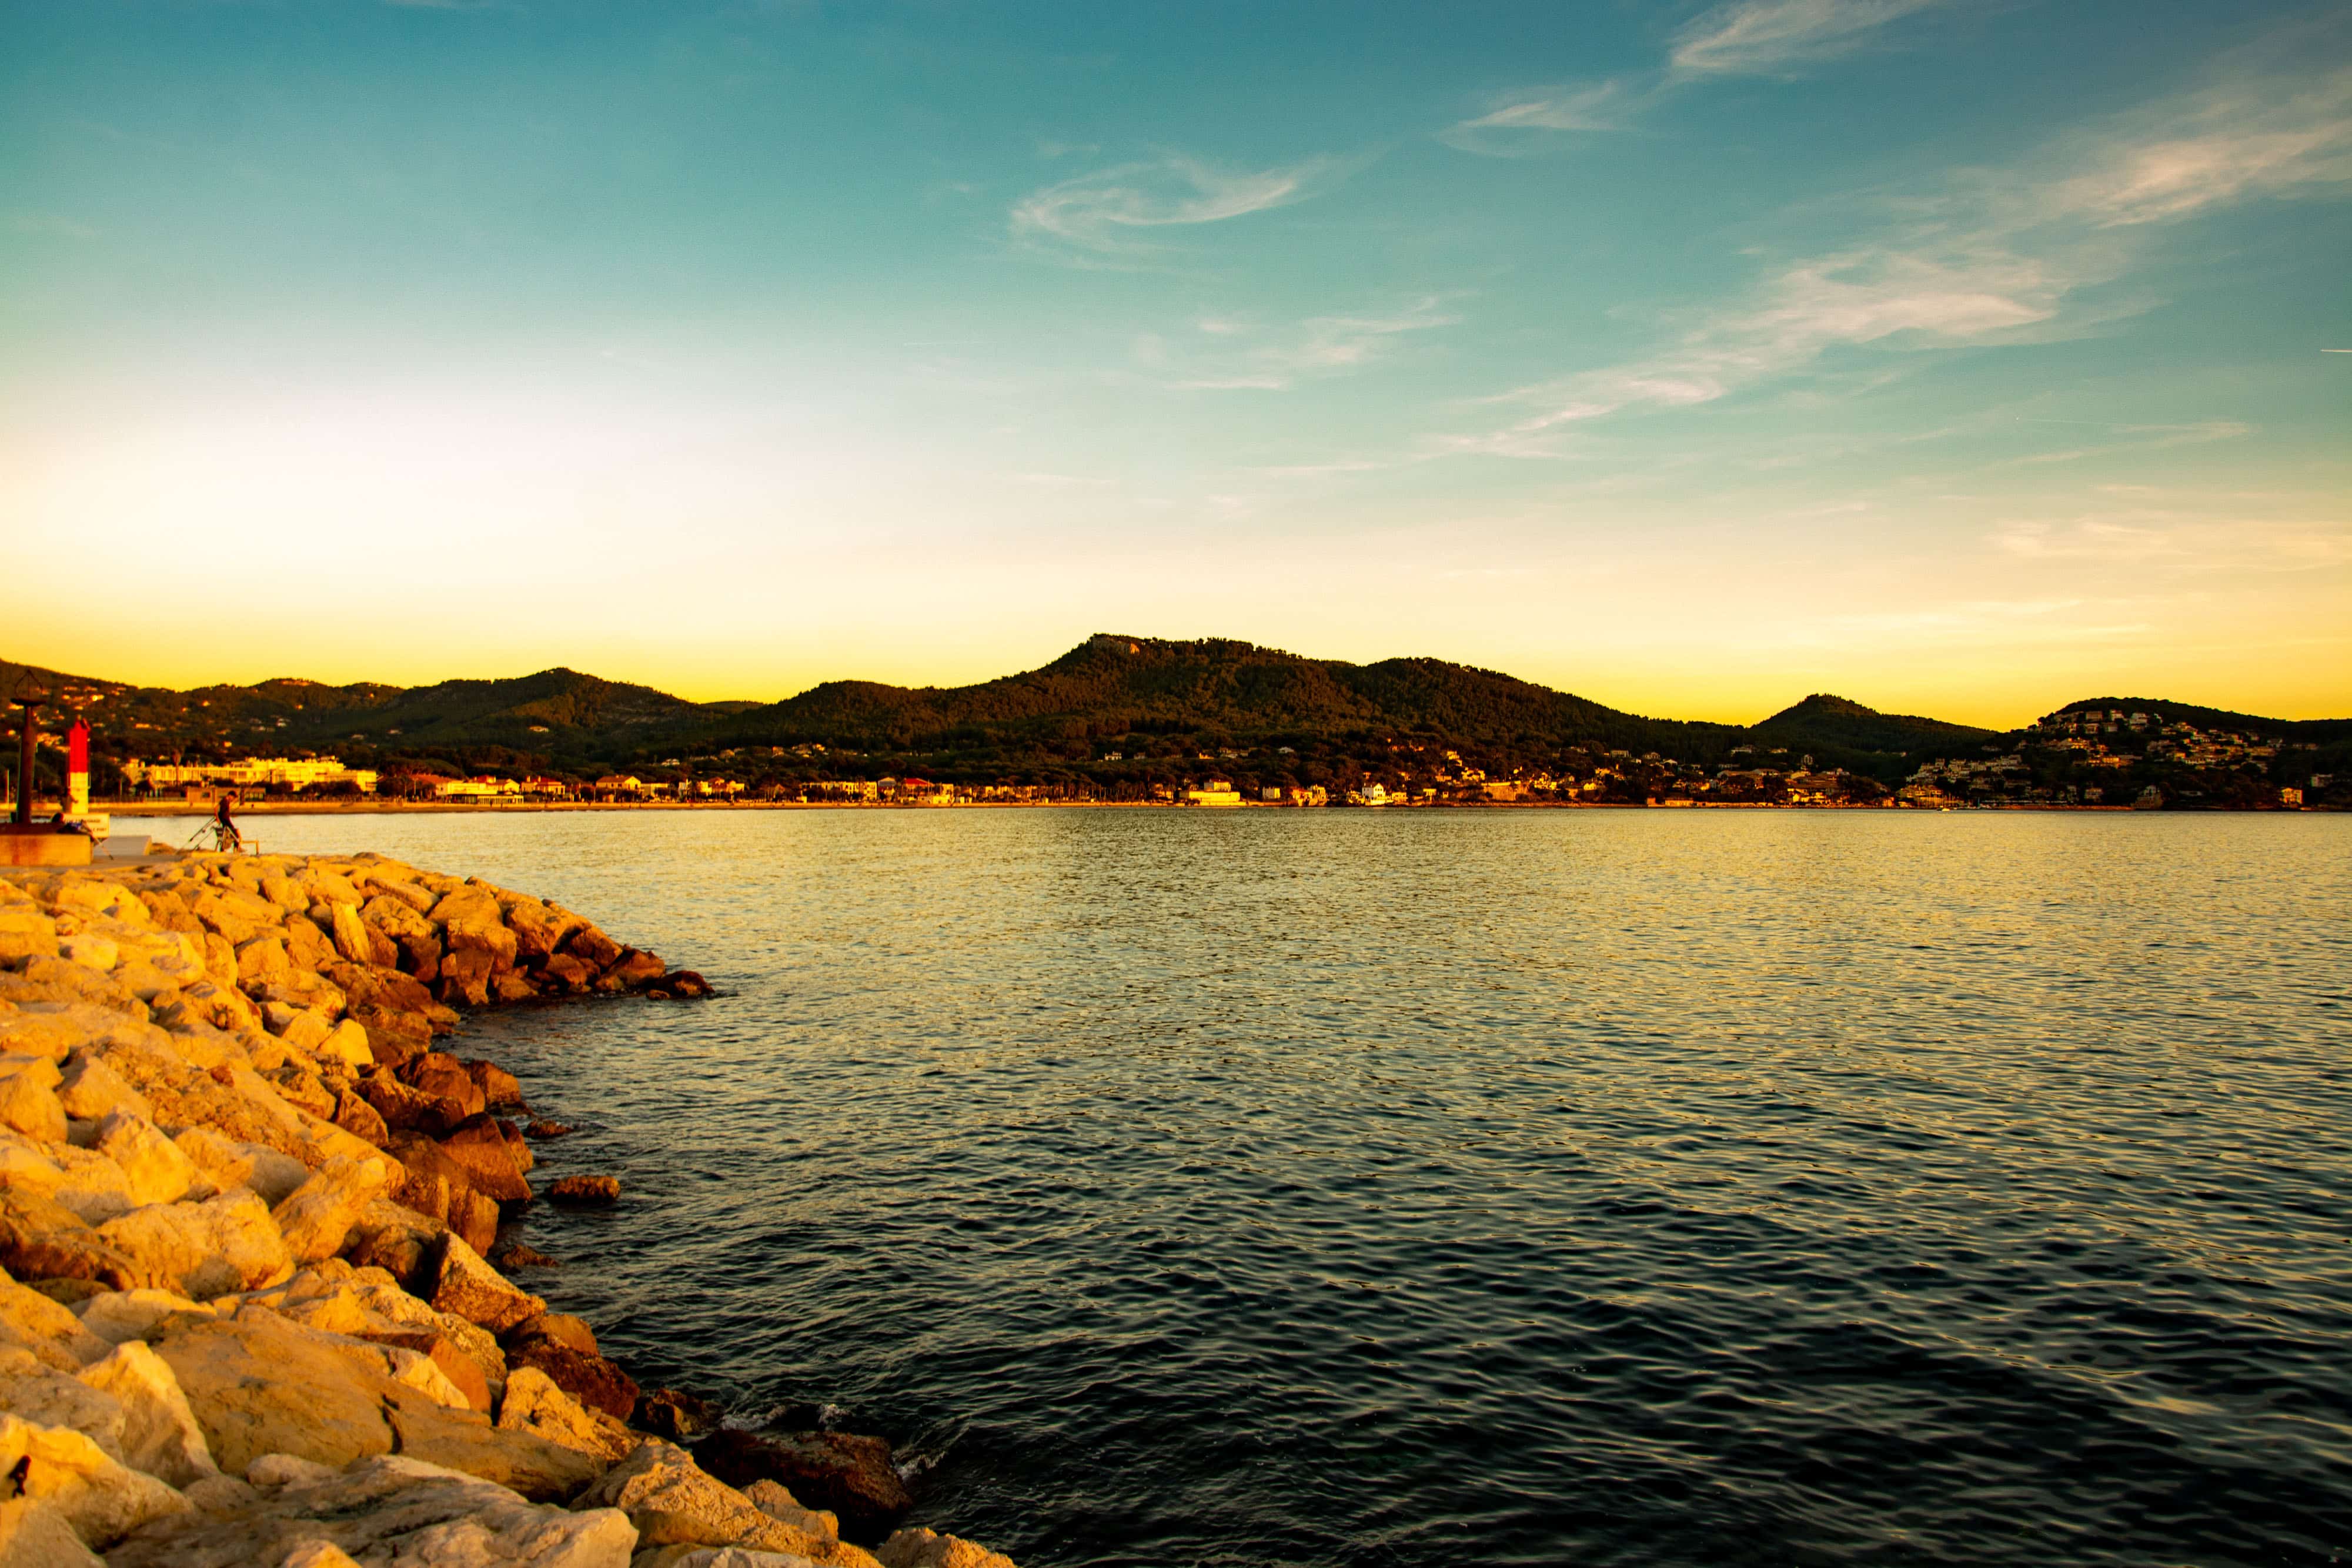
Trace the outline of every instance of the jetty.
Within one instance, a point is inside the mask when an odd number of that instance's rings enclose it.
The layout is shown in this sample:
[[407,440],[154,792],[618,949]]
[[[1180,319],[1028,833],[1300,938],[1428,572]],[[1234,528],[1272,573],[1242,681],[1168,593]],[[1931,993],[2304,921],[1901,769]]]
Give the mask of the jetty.
[[643,1389],[582,1322],[509,1278],[554,1260],[499,1234],[535,1201],[613,1202],[614,1178],[575,1176],[535,1194],[533,1142],[568,1131],[498,1063],[445,1050],[473,1010],[545,998],[589,1005],[680,1004],[710,996],[709,986],[548,900],[378,857],[226,854],[0,870],[0,1561],[46,1568],[330,1568],[362,1563],[605,1568],[1013,1568],[1007,1558],[950,1535],[898,1526],[911,1503],[882,1438],[827,1431],[761,1435],[727,1427],[715,1404],[686,1389]]

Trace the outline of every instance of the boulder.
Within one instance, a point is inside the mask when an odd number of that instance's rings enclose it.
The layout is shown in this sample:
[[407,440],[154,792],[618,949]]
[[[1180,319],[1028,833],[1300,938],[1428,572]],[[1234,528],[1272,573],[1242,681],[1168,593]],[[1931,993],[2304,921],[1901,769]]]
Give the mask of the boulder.
[[486,1108],[493,1110],[522,1105],[524,1102],[520,1083],[513,1074],[488,1060],[466,1059],[460,1064],[480,1091]]
[[451,1234],[443,1240],[431,1301],[437,1310],[453,1313],[499,1334],[546,1312],[545,1301],[516,1289],[487,1263],[462,1238]]
[[269,1210],[258,1196],[243,1188],[203,1201],[158,1204],[134,1209],[97,1228],[100,1239],[139,1263],[153,1278],[177,1282],[182,1293],[201,1299],[268,1285],[290,1275],[294,1262]]
[[509,1332],[509,1341],[518,1345],[541,1342],[561,1345],[589,1355],[600,1354],[599,1346],[592,1328],[584,1320],[571,1314],[546,1312],[522,1322]]
[[581,1404],[625,1421],[635,1410],[639,1392],[637,1385],[617,1364],[592,1351],[584,1352],[549,1338],[509,1342],[505,1347],[510,1368],[531,1367],[541,1372]]
[[347,1258],[356,1267],[380,1269],[404,1291],[431,1295],[442,1239],[450,1233],[446,1222],[389,1198],[378,1197],[362,1211],[347,1241]]
[[44,1280],[65,1279],[91,1281],[115,1290],[130,1290],[157,1283],[155,1270],[117,1248],[77,1215],[60,1204],[19,1186],[0,1186],[0,1268],[13,1275]]
[[713,1475],[738,1487],[763,1478],[777,1480],[808,1505],[835,1513],[851,1537],[878,1541],[912,1505],[912,1499],[891,1462],[891,1446],[881,1437],[828,1431],[811,1431],[769,1437],[728,1428],[713,1434],[696,1449],[698,1461]]
[[152,1120],[152,1110],[142,1095],[137,1092],[100,1056],[79,1048],[67,1057],[57,1092],[60,1105],[69,1119],[98,1121],[118,1108]]
[[0,1415],[0,1476],[22,1469],[19,1495],[46,1501],[61,1515],[85,1544],[95,1549],[110,1546],[140,1525],[169,1514],[187,1511],[190,1505],[179,1492],[157,1479],[129,1469],[107,1455],[89,1436],[68,1428],[37,1426],[13,1416]]
[[121,1291],[106,1291],[88,1298],[75,1309],[81,1328],[102,1343],[96,1354],[102,1356],[106,1348],[131,1341],[154,1339],[184,1318],[190,1322],[208,1321],[216,1315],[213,1307],[165,1290],[149,1288]]
[[457,1124],[438,1143],[445,1155],[463,1169],[473,1188],[502,1203],[529,1203],[533,1193],[508,1141],[494,1118],[477,1113]]
[[524,1430],[554,1444],[582,1452],[605,1464],[616,1463],[633,1449],[637,1440],[620,1421],[582,1405],[539,1368],[526,1365],[514,1368],[508,1379],[496,1422],[500,1430]]
[[0,1272],[0,1345],[25,1350],[48,1367],[69,1374],[108,1354],[110,1343],[89,1332],[73,1310]]
[[666,967],[656,956],[630,947],[603,970],[595,988],[604,990],[620,990],[634,989],[661,980]]
[[[49,1366],[24,1348],[0,1348],[0,1410],[36,1426],[71,1429],[88,1437],[116,1461],[128,1461],[124,1448],[126,1411],[114,1396],[85,1383],[79,1375]],[[5,1481],[0,1481],[0,1491],[7,1490]]]
[[488,1005],[495,960],[492,953],[478,948],[446,952],[438,963],[435,993],[445,1005],[479,1007]]
[[692,1438],[719,1427],[723,1413],[711,1402],[681,1389],[662,1388],[642,1396],[631,1418],[635,1426],[657,1437],[676,1441]]
[[[42,1197],[60,1205],[87,1224],[100,1224],[135,1207],[130,1179],[119,1164],[102,1154],[68,1143],[41,1143],[12,1132],[0,1132],[0,1182],[26,1196]],[[95,1138],[98,1124],[78,1123],[79,1135]]]
[[325,1033],[313,1050],[313,1054],[324,1061],[339,1062],[355,1071],[373,1066],[376,1061],[371,1036],[363,1024],[356,1019],[345,1019]]
[[369,1458],[340,1470],[264,1467],[257,1472],[270,1480],[237,1496],[224,1496],[217,1511],[151,1524],[136,1531],[109,1555],[113,1568],[329,1568],[356,1563],[429,1568],[628,1568],[637,1534],[625,1517],[614,1510],[572,1511],[532,1504],[495,1483],[405,1454]]
[[78,1380],[118,1403],[121,1417],[120,1446],[114,1452],[129,1466],[180,1488],[217,1473],[200,1427],[171,1367],[145,1343],[134,1339],[119,1344],[109,1356],[83,1369]]
[[0,1057],[0,1127],[44,1143],[64,1143],[68,1134],[68,1116],[54,1088],[60,1080],[54,1061],[47,1056],[11,1054]]
[[390,1127],[379,1112],[358,1091],[347,1090],[339,1095],[333,1120],[334,1124],[375,1147],[388,1147],[391,1133]]
[[954,1536],[940,1534],[927,1528],[900,1529],[881,1544],[876,1554],[885,1568],[1016,1568],[1011,1559]]
[[380,1071],[358,1080],[357,1092],[390,1132],[403,1132],[419,1128],[436,1129],[448,1124],[439,1101],[401,1081],[391,1072]]
[[625,952],[623,946],[593,925],[584,924],[562,944],[562,951],[578,959],[600,974],[619,960]]
[[347,904],[335,904],[329,906],[329,924],[335,950],[347,961],[356,966],[375,963],[374,935],[363,921],[357,907]]
[[456,1059],[441,1052],[428,1052],[405,1064],[399,1075],[413,1089],[435,1102],[438,1125],[435,1130],[446,1132],[470,1117],[483,1113],[488,1109],[481,1089]]
[[569,954],[559,953],[545,959],[540,970],[543,987],[576,994],[583,993],[591,988],[598,973],[594,967],[583,960]]
[[47,1501],[30,1497],[0,1501],[0,1561],[14,1568],[107,1568],[104,1560],[92,1553],[82,1542],[62,1513]]
[[132,1207],[174,1203],[186,1197],[202,1177],[194,1161],[135,1109],[119,1106],[106,1114],[98,1129],[94,1148],[122,1170]]
[[519,1269],[561,1267],[561,1260],[520,1241],[507,1241],[499,1244],[486,1256],[490,1263],[503,1273],[510,1273]]
[[795,1552],[817,1562],[831,1561],[838,1546],[770,1517],[739,1491],[702,1470],[684,1450],[658,1439],[642,1443],[580,1495],[573,1507],[618,1507],[641,1527],[654,1524],[667,1543],[740,1545],[761,1550]]
[[371,1202],[383,1192],[390,1180],[389,1162],[382,1159],[362,1162],[339,1157],[329,1161],[270,1212],[283,1238],[285,1246],[296,1263],[316,1263],[342,1250],[352,1228]]
[[203,1126],[189,1126],[179,1133],[173,1141],[211,1185],[223,1191],[247,1186],[269,1204],[280,1202],[309,1179],[310,1168],[293,1157],[268,1145],[236,1141]]
[[409,1353],[303,1328],[263,1306],[247,1306],[234,1319],[194,1325],[171,1333],[154,1347],[178,1376],[216,1462],[231,1472],[245,1471],[264,1455],[285,1454],[331,1467],[395,1450],[479,1475],[533,1497],[565,1497],[593,1479],[596,1466],[584,1456],[520,1432],[499,1432],[484,1417],[443,1403],[464,1396],[453,1389],[427,1392],[438,1372],[408,1383],[394,1374],[417,1375],[431,1364]]
[[838,1541],[838,1521],[829,1512],[804,1508],[781,1483],[762,1479],[742,1489],[744,1495],[764,1512],[791,1527],[824,1541]]
[[30,904],[0,904],[0,967],[13,967],[37,956],[57,957],[58,950],[55,920]]
[[617,1178],[607,1175],[575,1175],[559,1178],[549,1187],[548,1197],[556,1203],[575,1206],[604,1206],[615,1202],[620,1195],[620,1184]]

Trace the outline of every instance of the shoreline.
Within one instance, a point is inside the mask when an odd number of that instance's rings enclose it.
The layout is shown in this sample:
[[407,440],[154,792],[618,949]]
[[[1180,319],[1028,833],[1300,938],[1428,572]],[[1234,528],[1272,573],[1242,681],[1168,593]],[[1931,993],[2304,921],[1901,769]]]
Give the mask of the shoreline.
[[514,1234],[536,1203],[608,1205],[621,1195],[611,1176],[568,1175],[534,1192],[535,1147],[569,1133],[499,1064],[442,1049],[472,1012],[513,1003],[682,1006],[714,994],[701,977],[614,940],[583,916],[528,894],[373,855],[170,854],[83,867],[0,872],[0,1463],[22,1494],[0,1499],[0,1559],[139,1568],[339,1568],[361,1557],[493,1562],[562,1561],[570,1568],[715,1568],[733,1563],[840,1568],[1013,1568],[1008,1559],[951,1536],[897,1527],[912,1503],[883,1438],[824,1430],[762,1434],[724,1427],[720,1407],[686,1389],[645,1388],[598,1350],[593,1329],[508,1277],[559,1264]]
[[[243,802],[235,808],[236,817],[476,814],[502,815],[562,812],[906,811],[914,812],[1067,810],[1175,811],[1209,815],[1239,810],[1260,812],[1355,812],[1643,810],[1940,813],[2180,814],[2142,810],[2133,805],[2033,802],[1948,806],[1706,801],[1643,803],[1586,801],[1465,801],[1429,805],[1306,807],[1247,800],[1236,806],[1202,807],[1179,802],[1087,800],[1037,801],[961,801],[949,805],[924,803],[823,801],[532,801],[497,805],[430,801],[264,801]],[[201,802],[91,802],[91,812],[123,819],[210,817],[212,808]],[[2263,815],[2331,815],[2327,808],[2217,809],[2198,814]]]

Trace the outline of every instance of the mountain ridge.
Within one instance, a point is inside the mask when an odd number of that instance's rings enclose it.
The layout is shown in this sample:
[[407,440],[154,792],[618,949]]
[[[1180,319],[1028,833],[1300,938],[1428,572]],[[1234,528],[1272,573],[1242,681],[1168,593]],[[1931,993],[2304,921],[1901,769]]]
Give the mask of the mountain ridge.
[[[1009,770],[1077,764],[1122,753],[1221,751],[1249,743],[1267,748],[1471,752],[1503,765],[1577,747],[1656,754],[1709,765],[1751,754],[1893,780],[1927,759],[1964,753],[2015,735],[1922,716],[1885,713],[1842,695],[1816,692],[1750,726],[1638,716],[1500,672],[1421,655],[1351,664],[1227,639],[1171,640],[1100,632],[1038,667],[959,686],[910,687],[856,679],[827,681],[780,700],[701,703],[559,665],[516,677],[456,679],[412,688],[365,681],[336,686],[294,675],[173,691],[0,662],[0,695],[26,673],[90,716],[102,753],[121,758],[312,749],[374,758],[437,757],[460,766],[592,768],[652,764],[664,757],[797,747],[920,760],[932,768]],[[2276,738],[2352,739],[2352,720],[2278,720],[2161,699],[2090,698],[2054,711],[2090,707],[2157,712]]]

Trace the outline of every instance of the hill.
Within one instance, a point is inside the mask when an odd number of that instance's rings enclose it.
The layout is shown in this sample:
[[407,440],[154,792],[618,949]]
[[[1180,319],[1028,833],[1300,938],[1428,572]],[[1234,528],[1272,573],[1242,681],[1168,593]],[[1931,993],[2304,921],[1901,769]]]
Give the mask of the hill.
[[1756,745],[1813,757],[1819,768],[1842,768],[1891,782],[1910,773],[1921,758],[1992,738],[1996,731],[1916,716],[1885,714],[1843,697],[1818,693],[1767,718],[1748,732]]
[[1718,753],[1734,732],[1727,727],[1645,718],[1496,673],[1432,659],[1395,659],[1360,666],[1227,641],[1179,642],[1108,633],[1096,635],[1045,667],[969,686],[907,688],[861,682],[829,682],[785,701],[743,712],[721,728],[730,744],[820,744],[907,753],[1041,747],[1083,756],[1087,743],[1128,737],[1196,736],[1209,742],[1281,739],[1284,743],[1409,737],[1480,747],[1591,743],[1643,750],[1682,747],[1686,754]]

